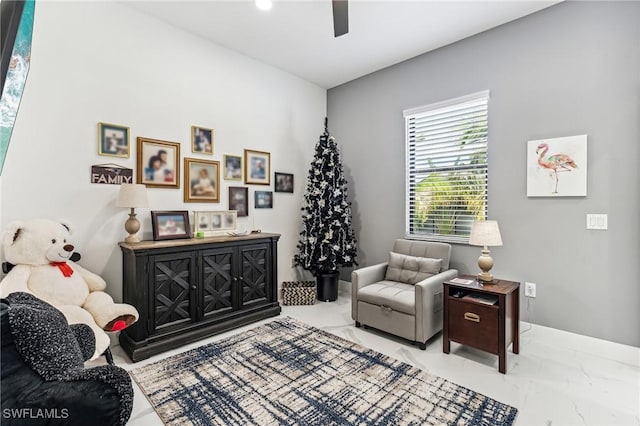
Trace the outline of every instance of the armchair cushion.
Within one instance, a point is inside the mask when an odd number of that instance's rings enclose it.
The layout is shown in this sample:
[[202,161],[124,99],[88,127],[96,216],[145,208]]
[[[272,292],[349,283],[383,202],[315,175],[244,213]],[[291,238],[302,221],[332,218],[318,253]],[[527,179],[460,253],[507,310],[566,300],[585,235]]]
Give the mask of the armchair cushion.
[[373,305],[384,306],[400,312],[415,315],[415,285],[385,280],[368,285],[360,289],[357,294],[358,300],[369,303]]
[[391,252],[389,263],[384,280],[400,282],[407,284],[415,284],[440,272],[442,263],[442,259],[437,259],[413,256]]

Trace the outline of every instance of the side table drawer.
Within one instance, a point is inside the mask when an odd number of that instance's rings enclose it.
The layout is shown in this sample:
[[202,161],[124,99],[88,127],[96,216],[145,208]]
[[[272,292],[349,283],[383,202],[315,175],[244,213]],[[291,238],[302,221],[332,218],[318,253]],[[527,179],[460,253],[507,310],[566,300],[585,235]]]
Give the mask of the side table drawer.
[[491,353],[498,354],[498,344],[499,338],[498,333],[499,311],[498,306],[484,305],[462,301],[454,298],[449,298],[449,339],[465,345],[468,345]]

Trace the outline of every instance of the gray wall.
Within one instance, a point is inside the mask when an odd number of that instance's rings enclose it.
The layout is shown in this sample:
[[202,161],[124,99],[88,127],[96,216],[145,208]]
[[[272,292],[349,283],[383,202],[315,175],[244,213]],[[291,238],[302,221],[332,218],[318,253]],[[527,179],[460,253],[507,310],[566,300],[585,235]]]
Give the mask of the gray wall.
[[[640,281],[639,184],[640,2],[566,2],[332,89],[328,93],[329,128],[342,146],[344,168],[349,179],[361,266],[386,260],[394,239],[404,235],[405,190],[403,110],[487,89],[491,91],[489,109],[489,218],[499,220],[504,246],[491,249],[495,262],[494,275],[510,280],[537,282],[537,298],[525,300],[523,287],[521,320],[636,346],[640,346]],[[579,198],[526,198],[526,142],[533,139],[588,134],[588,196]],[[476,273],[479,247],[453,245],[453,266],[465,273]],[[586,230],[586,213],[609,213],[609,231]]]

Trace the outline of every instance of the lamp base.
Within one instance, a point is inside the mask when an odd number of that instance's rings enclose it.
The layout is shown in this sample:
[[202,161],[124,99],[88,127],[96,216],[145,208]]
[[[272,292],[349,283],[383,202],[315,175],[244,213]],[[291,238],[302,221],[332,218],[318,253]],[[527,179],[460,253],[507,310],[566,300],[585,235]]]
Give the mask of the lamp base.
[[133,234],[126,237],[125,240],[126,243],[138,243],[141,241],[140,237],[137,236],[137,234]]
[[140,222],[137,220],[136,215],[134,208],[131,208],[131,211],[129,215],[129,219],[125,223],[125,230],[130,234],[125,238],[125,242],[130,243],[137,243],[141,241],[140,237],[137,236],[137,232],[139,231],[140,227]]
[[492,283],[494,278],[493,275],[487,272],[482,272],[477,275],[477,280],[486,283]]
[[489,249],[485,246],[482,251],[481,255],[478,259],[478,265],[482,272],[477,275],[477,279],[482,282],[489,283],[493,281],[493,275],[488,272],[492,269],[494,263],[492,258],[491,258]]

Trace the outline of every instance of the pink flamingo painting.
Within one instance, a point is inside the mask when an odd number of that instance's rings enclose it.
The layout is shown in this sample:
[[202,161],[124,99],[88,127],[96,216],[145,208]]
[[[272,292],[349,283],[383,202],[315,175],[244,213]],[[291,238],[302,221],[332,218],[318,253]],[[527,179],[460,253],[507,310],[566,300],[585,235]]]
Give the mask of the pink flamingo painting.
[[555,178],[555,188],[553,192],[554,194],[558,194],[558,172],[569,172],[573,169],[579,168],[578,166],[570,156],[561,153],[552,155],[544,159],[545,154],[549,151],[549,146],[545,143],[543,143],[538,145],[536,152],[539,156],[537,162],[541,168],[550,170],[550,175]]

